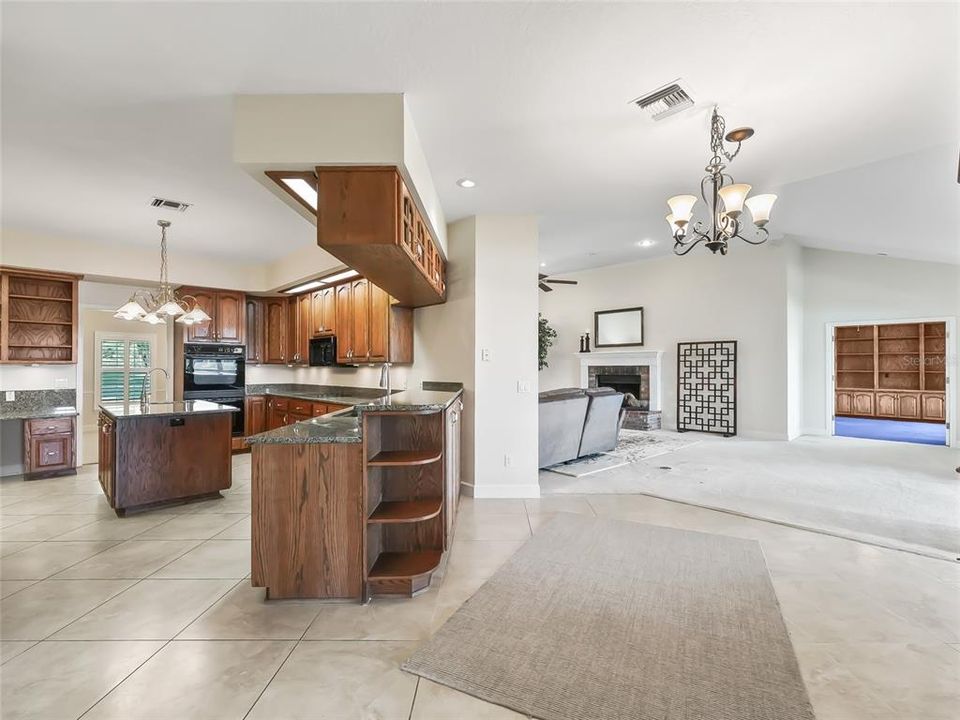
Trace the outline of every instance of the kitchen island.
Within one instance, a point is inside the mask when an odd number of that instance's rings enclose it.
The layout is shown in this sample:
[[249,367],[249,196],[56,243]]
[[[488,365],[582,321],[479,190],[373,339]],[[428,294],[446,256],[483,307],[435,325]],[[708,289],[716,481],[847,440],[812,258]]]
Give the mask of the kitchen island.
[[459,493],[459,425],[462,391],[409,390],[358,403],[351,408],[246,438],[252,450],[252,585],[267,588],[267,598],[347,598],[365,601],[375,595],[412,595],[426,588],[450,544]]
[[163,505],[219,496],[220,491],[231,487],[231,413],[238,412],[236,408],[202,400],[141,404],[131,403],[107,403],[99,405],[99,479],[105,495],[118,516]]

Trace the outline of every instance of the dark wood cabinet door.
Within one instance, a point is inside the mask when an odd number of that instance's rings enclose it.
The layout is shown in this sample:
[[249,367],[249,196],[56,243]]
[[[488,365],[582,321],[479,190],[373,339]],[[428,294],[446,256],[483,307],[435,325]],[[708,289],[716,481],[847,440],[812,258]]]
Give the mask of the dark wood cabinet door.
[[42,472],[73,467],[73,439],[72,434],[54,434],[32,437],[30,445],[30,457],[29,468],[31,472]]
[[245,301],[246,317],[246,361],[257,364],[263,362],[265,335],[264,311],[262,299],[256,297],[248,296]]
[[194,324],[186,327],[185,336],[185,342],[215,342],[216,330],[217,300],[215,291],[188,288],[183,290],[181,295],[188,294],[194,297],[197,303],[212,319],[206,322]]
[[216,297],[216,308],[215,321],[216,329],[214,338],[217,342],[232,343],[243,343],[245,335],[245,319],[244,307],[245,295],[239,292],[227,291],[218,291]]
[[312,329],[313,325],[312,318],[312,300],[310,292],[297,296],[296,300],[297,308],[297,323],[298,327],[297,338],[297,362],[301,364],[309,364],[309,341],[313,334]]
[[264,432],[267,428],[266,398],[259,396],[250,396],[245,399],[245,436],[255,435]]
[[337,351],[337,362],[347,364],[351,362],[352,334],[353,321],[352,284],[347,283],[335,287],[336,307]]
[[369,359],[376,362],[387,362],[389,355],[390,313],[390,299],[387,293],[376,285],[369,283],[368,343]]
[[310,294],[311,302],[310,301],[311,311],[311,336],[316,336],[320,334],[323,329],[323,290],[317,290]]
[[268,363],[281,364],[286,361],[287,329],[287,305],[286,298],[269,298],[264,300],[265,337],[264,350],[264,362]]
[[99,418],[98,473],[98,478],[111,507],[115,507],[115,491],[114,480],[115,458],[115,423],[102,413]]
[[369,338],[369,282],[364,278],[352,281],[351,301],[352,301],[351,359],[366,361],[370,355]]

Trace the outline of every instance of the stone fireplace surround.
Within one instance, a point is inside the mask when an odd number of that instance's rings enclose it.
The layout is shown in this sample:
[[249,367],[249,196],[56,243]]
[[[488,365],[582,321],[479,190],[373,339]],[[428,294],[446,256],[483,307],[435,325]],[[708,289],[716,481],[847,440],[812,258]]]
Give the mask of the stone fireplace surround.
[[[580,361],[580,386],[584,388],[595,387],[597,374],[617,374],[616,368],[630,368],[629,374],[637,374],[648,377],[649,399],[649,411],[661,411],[661,375],[662,351],[635,351],[596,351],[588,353],[578,353]],[[639,368],[641,372],[635,372]],[[591,386],[591,378],[594,382]]]

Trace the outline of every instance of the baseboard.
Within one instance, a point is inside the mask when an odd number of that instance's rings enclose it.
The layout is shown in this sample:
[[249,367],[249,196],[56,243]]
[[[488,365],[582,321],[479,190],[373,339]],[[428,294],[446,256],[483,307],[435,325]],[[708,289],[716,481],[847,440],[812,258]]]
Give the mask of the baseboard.
[[461,486],[463,493],[474,498],[514,498],[523,499],[540,497],[540,489],[539,484],[484,484],[478,485],[463,482]]
[[801,436],[829,436],[830,434],[826,429],[822,428],[801,428]]
[[5,477],[19,475],[23,474],[24,468],[23,463],[17,463],[13,464],[0,466],[0,477]]
[[745,439],[765,440],[776,441],[788,441],[788,437],[786,433],[780,433],[761,431],[745,431],[743,432],[738,432],[738,436]]

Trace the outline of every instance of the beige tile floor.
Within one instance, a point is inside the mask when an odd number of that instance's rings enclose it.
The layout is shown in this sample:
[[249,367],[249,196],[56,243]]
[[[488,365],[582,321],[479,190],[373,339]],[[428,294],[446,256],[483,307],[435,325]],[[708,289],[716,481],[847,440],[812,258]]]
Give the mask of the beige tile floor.
[[368,606],[314,601],[264,602],[262,590],[249,587],[249,456],[235,458],[234,483],[226,498],[118,520],[101,497],[93,466],[83,468],[77,477],[28,482],[8,478],[0,483],[0,701],[3,720],[137,719],[258,719],[503,720],[522,716],[399,671],[400,660],[433,632],[540,526],[559,512],[583,513],[757,539],[762,545],[818,720],[955,720],[960,702],[960,566],[637,495],[562,496],[530,500],[463,500],[456,538],[444,577],[415,600],[377,600]]

